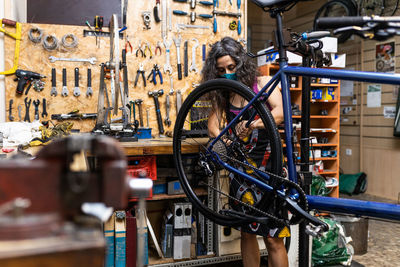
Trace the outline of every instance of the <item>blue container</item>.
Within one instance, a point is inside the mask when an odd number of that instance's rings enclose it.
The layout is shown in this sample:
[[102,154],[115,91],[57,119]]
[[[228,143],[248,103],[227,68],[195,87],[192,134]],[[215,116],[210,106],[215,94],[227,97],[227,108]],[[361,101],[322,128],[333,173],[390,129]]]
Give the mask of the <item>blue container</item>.
[[152,128],[138,128],[138,130],[136,134],[136,135],[138,138],[139,139],[151,139],[152,137],[151,132]]

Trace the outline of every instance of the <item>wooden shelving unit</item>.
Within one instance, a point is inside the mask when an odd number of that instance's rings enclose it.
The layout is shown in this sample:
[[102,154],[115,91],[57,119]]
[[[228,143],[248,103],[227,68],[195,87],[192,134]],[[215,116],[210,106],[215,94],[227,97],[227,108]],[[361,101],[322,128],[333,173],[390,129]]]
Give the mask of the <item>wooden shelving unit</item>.
[[[334,99],[330,100],[310,100],[310,137],[316,137],[318,143],[310,143],[310,148],[314,150],[329,150],[336,151],[336,156],[326,157],[310,158],[310,163],[320,161],[322,161],[324,166],[324,171],[318,174],[326,178],[335,177],[339,182],[339,157],[340,153],[339,148],[340,122],[340,82],[331,84],[323,83],[311,83],[311,89],[330,87],[334,90]],[[289,80],[291,95],[291,104],[298,104],[300,111],[302,108],[301,102],[302,86],[302,77],[298,76],[296,81]],[[279,70],[279,66],[275,64],[268,65],[260,66],[259,70],[262,75],[271,76]],[[337,185],[332,191],[330,196],[335,197],[339,197],[339,189]],[[301,116],[299,115],[292,116],[294,123],[301,120]],[[296,132],[298,136],[298,140],[300,140],[301,127],[296,127]],[[300,145],[295,143],[295,149],[300,153]],[[283,136],[284,130],[278,130]],[[326,115],[320,114],[323,109]],[[283,145],[284,149],[286,146],[284,143]]]

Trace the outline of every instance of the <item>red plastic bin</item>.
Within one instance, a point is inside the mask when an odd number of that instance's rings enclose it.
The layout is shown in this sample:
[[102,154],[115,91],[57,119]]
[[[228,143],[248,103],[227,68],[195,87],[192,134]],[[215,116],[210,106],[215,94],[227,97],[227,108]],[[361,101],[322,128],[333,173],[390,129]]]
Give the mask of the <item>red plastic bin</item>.
[[128,175],[129,175],[135,178],[138,178],[140,173],[144,171],[146,174],[147,178],[149,178],[153,180],[157,180],[157,175],[156,156],[154,155],[150,156],[146,156],[128,157],[128,167],[127,171]]

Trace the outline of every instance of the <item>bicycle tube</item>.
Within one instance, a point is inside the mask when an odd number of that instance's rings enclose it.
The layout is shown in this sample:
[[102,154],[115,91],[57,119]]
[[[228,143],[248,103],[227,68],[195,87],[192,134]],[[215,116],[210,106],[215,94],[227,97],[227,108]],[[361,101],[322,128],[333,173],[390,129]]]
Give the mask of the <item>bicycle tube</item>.
[[[245,220],[234,216],[226,215],[227,213],[222,214],[224,209],[230,205],[228,197],[230,184],[225,172],[212,156],[211,151],[208,151],[207,142],[200,144],[197,139],[206,135],[204,139],[208,140],[208,114],[211,114],[211,97],[216,92],[230,92],[240,96],[248,102],[255,96],[254,92],[239,82],[222,79],[216,79],[202,84],[192,91],[183,103],[176,120],[175,125],[173,139],[174,161],[182,187],[189,199],[197,209],[209,219],[220,225],[231,226],[239,226]],[[270,169],[272,173],[281,174],[282,168],[282,148],[278,131],[271,114],[264,104],[259,101],[255,101],[252,107],[257,111],[259,116],[264,124],[269,137],[271,150]],[[208,191],[209,197],[213,199],[214,205],[210,207],[202,201],[202,196],[196,192],[196,186],[205,184],[203,180],[207,180],[205,187]],[[184,151],[192,151],[196,149],[189,149],[191,143],[200,148],[196,154],[192,155],[191,161],[194,157],[194,168],[185,158]],[[206,177],[202,172],[207,171],[207,167],[215,173],[222,174],[221,178],[215,179],[210,182],[210,177]],[[265,206],[269,194],[261,194],[262,197],[255,207],[261,209]],[[219,154],[226,161],[231,160],[232,154],[227,155]],[[197,117],[196,108],[201,110],[202,117]],[[186,168],[193,168],[195,171],[191,175]],[[221,146],[230,149],[228,144]],[[205,101],[210,98],[210,102]],[[197,170],[201,174],[196,174]],[[252,215],[254,212],[250,208]],[[260,215],[257,211],[255,215]],[[245,218],[244,212],[242,217]]]
[[[321,7],[317,12],[314,19],[313,28],[314,31],[319,30],[321,30],[317,27],[316,23],[317,19],[321,17],[325,17],[356,16],[357,14],[357,8],[356,4],[352,1],[344,0],[332,0],[321,6]],[[344,33],[338,36],[338,40],[339,44],[344,42],[350,38],[352,34],[350,33]]]

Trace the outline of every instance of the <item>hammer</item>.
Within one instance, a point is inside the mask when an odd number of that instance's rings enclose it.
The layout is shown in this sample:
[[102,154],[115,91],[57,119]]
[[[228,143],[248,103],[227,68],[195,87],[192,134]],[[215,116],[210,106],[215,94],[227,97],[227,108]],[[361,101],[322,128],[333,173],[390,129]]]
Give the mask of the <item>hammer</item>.
[[161,89],[157,91],[149,91],[148,93],[150,97],[151,95],[154,99],[156,110],[157,120],[159,129],[159,133],[162,134],[164,133],[163,123],[162,120],[160,108],[158,97],[163,95],[163,89]]
[[136,99],[135,102],[138,106],[139,113],[139,117],[140,127],[143,127],[143,120],[142,105],[143,100],[141,99]]

